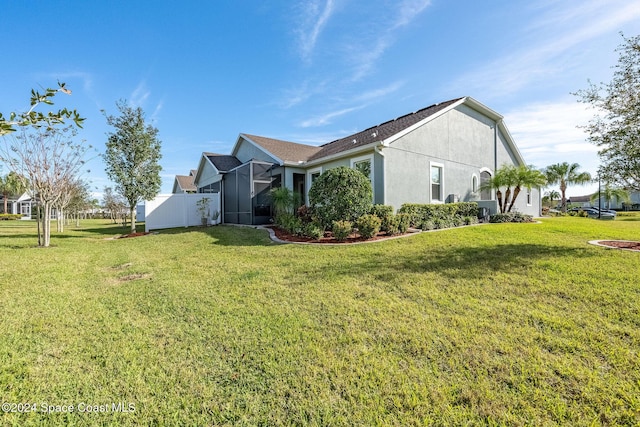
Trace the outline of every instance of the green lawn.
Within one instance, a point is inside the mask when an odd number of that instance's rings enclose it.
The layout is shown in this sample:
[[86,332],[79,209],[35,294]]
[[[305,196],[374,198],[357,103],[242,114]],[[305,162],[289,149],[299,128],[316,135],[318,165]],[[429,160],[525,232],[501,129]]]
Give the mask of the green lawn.
[[[600,248],[586,244],[591,239],[640,240],[640,215],[605,221],[571,217],[544,219],[541,224],[493,224],[433,232],[380,243],[348,246],[275,245],[265,231],[227,226],[169,230],[141,238],[108,240],[124,230],[103,221],[84,221],[81,228],[52,236],[52,248],[37,248],[33,222],[0,221],[0,333],[0,386],[2,402],[36,404],[37,413],[0,413],[0,425],[66,425],[362,425],[639,425],[640,417],[640,253]],[[49,405],[74,405],[74,413],[43,413]],[[116,405],[134,412],[113,411]]]

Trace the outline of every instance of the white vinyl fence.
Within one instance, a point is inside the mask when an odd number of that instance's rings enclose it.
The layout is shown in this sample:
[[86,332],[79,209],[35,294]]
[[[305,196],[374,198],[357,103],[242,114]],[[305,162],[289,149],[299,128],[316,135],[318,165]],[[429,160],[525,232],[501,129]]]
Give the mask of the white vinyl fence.
[[[208,211],[209,224],[218,224],[221,220],[221,212],[220,193],[194,194],[180,193],[182,194],[174,194],[158,195],[153,200],[145,201],[145,231],[167,228],[195,226],[202,225],[201,215],[198,209],[197,202],[205,198],[209,200],[207,213]],[[213,222],[212,217],[216,211],[220,213],[217,219]]]

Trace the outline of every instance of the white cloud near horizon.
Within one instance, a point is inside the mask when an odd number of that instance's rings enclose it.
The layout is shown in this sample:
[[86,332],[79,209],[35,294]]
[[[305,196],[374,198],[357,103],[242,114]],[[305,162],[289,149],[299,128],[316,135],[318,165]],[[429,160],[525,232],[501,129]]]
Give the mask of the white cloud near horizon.
[[450,85],[454,87],[465,87],[468,93],[486,93],[483,99],[513,94],[539,81],[557,77],[572,59],[571,49],[607,32],[616,31],[625,23],[640,19],[640,3],[615,0],[618,6],[595,0],[581,2],[579,6],[571,2],[561,3],[563,6],[555,6],[524,30],[524,36],[534,42],[522,41],[518,51],[494,59],[462,75]]
[[506,113],[504,120],[526,161],[538,167],[545,167],[549,164],[536,164],[543,160],[550,164],[567,161],[571,163],[581,159],[583,168],[593,170],[597,169],[597,147],[586,140],[587,135],[579,126],[586,125],[593,116],[595,112],[585,105],[569,99],[565,99],[552,102],[530,104]]

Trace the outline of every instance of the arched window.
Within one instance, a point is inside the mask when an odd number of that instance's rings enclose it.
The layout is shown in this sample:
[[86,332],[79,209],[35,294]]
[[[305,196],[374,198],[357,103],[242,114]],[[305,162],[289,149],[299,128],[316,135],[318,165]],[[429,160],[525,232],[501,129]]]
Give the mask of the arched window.
[[481,200],[491,200],[491,189],[489,188],[484,188],[485,185],[489,182],[491,178],[491,174],[490,173],[486,171],[482,171],[480,175],[480,179],[481,185],[483,188],[481,191]]
[[474,174],[472,177],[472,184],[471,182],[472,193],[477,193],[478,189],[478,177]]

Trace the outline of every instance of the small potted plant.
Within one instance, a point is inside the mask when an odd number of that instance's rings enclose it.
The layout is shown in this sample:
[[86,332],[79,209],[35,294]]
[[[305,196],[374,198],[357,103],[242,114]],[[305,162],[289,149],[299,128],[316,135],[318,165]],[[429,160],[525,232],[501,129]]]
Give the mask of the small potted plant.
[[220,211],[216,210],[214,210],[211,216],[212,220],[212,224],[215,225],[216,225],[216,221],[217,221],[220,215]]
[[201,219],[201,224],[206,227],[208,224],[209,218],[209,198],[204,197],[196,202],[197,206],[197,209],[200,215]]

